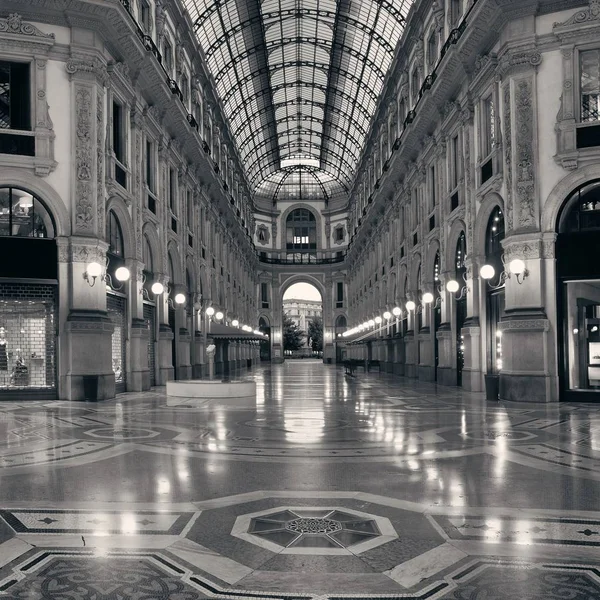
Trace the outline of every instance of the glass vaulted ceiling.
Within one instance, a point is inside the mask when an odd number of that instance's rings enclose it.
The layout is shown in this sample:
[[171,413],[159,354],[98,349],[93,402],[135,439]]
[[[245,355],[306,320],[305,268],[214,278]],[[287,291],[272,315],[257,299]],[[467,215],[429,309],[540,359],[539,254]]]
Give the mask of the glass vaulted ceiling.
[[196,34],[204,51],[250,183],[257,195],[274,197],[293,186],[296,197],[301,185],[331,197],[350,188],[368,130],[412,0],[183,0],[195,25]]

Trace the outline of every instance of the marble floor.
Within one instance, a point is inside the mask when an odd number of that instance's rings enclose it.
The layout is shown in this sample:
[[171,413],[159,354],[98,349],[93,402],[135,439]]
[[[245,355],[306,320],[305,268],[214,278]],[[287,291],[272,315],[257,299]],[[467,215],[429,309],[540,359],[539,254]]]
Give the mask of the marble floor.
[[129,393],[99,404],[38,401],[0,402],[0,599],[136,600],[255,599],[333,599],[583,600],[600,598],[600,406],[579,404],[544,405],[486,402],[483,396],[377,373],[346,377],[342,369],[311,361],[258,368],[249,374],[257,383],[257,398],[219,401],[169,401],[163,387],[144,393]]

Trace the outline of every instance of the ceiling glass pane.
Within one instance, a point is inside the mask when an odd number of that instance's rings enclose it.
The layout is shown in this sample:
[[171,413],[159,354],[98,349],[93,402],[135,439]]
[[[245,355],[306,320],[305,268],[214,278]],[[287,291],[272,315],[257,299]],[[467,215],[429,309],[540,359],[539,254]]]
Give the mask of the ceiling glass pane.
[[245,163],[245,167],[257,194],[281,194],[296,198],[300,187],[330,197],[345,193],[354,176],[383,84],[413,0],[182,0],[193,21],[198,40],[204,51],[234,137]]

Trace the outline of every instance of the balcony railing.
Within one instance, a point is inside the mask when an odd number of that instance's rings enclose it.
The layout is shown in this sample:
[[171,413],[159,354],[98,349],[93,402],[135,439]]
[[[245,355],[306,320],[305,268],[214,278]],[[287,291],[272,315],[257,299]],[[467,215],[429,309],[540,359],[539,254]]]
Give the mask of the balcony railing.
[[266,264],[283,265],[320,265],[335,264],[343,262],[345,259],[345,255],[326,258],[318,258],[312,255],[307,256],[287,258],[269,257],[259,255],[259,261]]

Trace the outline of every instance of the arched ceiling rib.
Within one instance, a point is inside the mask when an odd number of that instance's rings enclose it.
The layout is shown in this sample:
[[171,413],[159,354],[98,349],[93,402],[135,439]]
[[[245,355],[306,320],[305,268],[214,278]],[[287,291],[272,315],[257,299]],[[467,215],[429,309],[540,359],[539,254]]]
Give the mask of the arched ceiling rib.
[[355,174],[372,118],[412,0],[183,0],[194,23],[197,36],[205,54],[249,180],[258,195],[277,194],[295,184],[319,191],[327,197],[347,190]]

